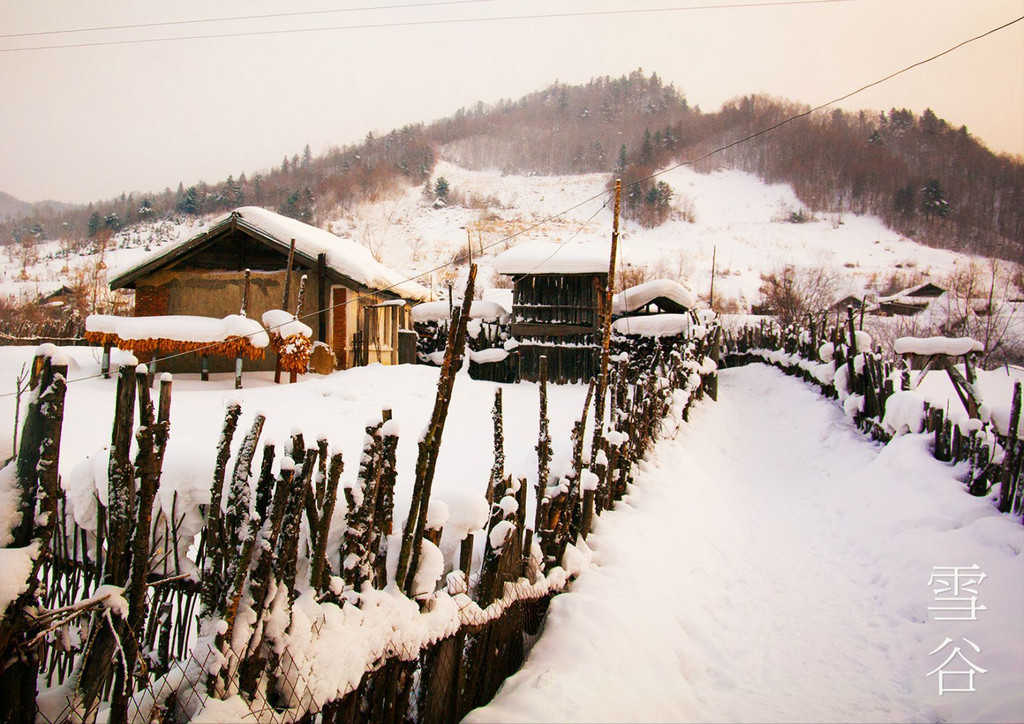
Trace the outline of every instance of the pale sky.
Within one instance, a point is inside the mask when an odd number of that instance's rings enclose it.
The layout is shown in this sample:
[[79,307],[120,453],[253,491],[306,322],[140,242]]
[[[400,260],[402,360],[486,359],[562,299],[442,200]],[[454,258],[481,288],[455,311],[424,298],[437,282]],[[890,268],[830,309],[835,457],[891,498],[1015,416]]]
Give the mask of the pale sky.
[[[620,76],[640,67],[673,84],[704,111],[717,110],[728,98],[761,92],[816,106],[1024,15],[1024,0],[832,0],[818,4],[739,7],[743,0],[465,0],[441,4],[434,0],[179,0],[172,2],[1,0],[0,15],[0,189],[24,200],[94,201],[129,192],[148,192],[264,170],[310,145],[315,154],[409,123],[430,122],[478,102],[519,97],[558,81],[576,85],[596,76]],[[955,126],[964,125],[993,150],[1024,155],[1024,22],[1020,22],[844,102],[844,109],[930,108]],[[13,34],[348,8],[346,12],[18,37]],[[310,28],[314,31],[10,52],[14,48]],[[673,7],[659,12],[520,19],[512,17]]]

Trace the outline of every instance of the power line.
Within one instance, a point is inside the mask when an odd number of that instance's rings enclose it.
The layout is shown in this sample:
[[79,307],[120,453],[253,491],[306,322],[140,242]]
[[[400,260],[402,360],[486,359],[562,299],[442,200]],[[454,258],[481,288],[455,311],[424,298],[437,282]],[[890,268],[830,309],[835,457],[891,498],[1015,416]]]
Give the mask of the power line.
[[596,11],[584,11],[556,13],[408,21],[402,21],[304,28],[177,36],[161,38],[142,38],[23,47],[0,49],[0,53],[142,44],[191,40],[236,38],[348,30],[358,30],[479,23],[506,22],[520,20],[537,20],[603,16],[616,16],[730,9],[741,9],[832,4],[856,2],[858,0],[777,0],[773,2],[753,3],[755,2],[707,5]]
[[227,16],[203,19],[196,19],[102,26],[6,34],[0,34],[0,39],[57,35],[104,31],[177,26],[223,22],[265,19],[276,19],[289,17],[310,16],[368,11],[389,10],[495,2],[499,0],[440,0],[433,2],[398,4],[324,10],[285,12],[253,15]]
[[[687,160],[631,183],[625,188],[631,188],[641,183],[687,165],[693,164],[765,134],[826,107],[842,101],[920,66],[933,61],[969,44],[1024,20],[1023,16],[961,42],[939,53],[915,63],[811,109],[791,116],[777,123],[692,159]],[[491,243],[480,247],[484,251],[506,243],[524,234],[565,215],[609,193],[602,191]],[[394,283],[378,292],[392,291],[401,285],[420,279],[448,267],[459,264],[468,259],[470,255],[462,255],[442,264]],[[299,320],[310,319],[322,312],[334,310],[363,299],[368,295],[359,295],[338,305],[332,305],[303,315]],[[157,361],[166,361],[184,355],[203,351],[199,349],[191,352],[174,354],[161,358]],[[606,205],[606,201],[581,227],[571,238],[575,237]],[[68,380],[68,384],[99,378],[101,374]],[[0,394],[0,399],[15,396],[14,392]],[[547,258],[551,258],[559,251],[560,247]],[[272,331],[279,327],[273,326],[265,331]]]
[[687,165],[693,165],[712,156],[775,130],[781,127],[812,114],[827,107],[841,102],[864,91],[888,81],[913,69],[935,60],[971,43],[986,37],[1024,20],[1024,15],[957,44],[928,58],[914,63],[838,97],[802,112],[793,115],[779,122],[709,152],[696,158],[684,161],[631,183],[631,187]]

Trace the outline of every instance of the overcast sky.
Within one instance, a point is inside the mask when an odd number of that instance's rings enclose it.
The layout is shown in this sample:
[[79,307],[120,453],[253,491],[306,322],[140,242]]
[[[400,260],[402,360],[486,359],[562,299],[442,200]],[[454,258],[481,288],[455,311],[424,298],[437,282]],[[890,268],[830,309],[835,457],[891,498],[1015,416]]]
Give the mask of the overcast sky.
[[[266,169],[309,144],[315,154],[409,123],[430,122],[476,102],[519,97],[556,81],[582,83],[596,76],[619,76],[641,67],[676,85],[691,102],[710,112],[738,94],[765,93],[817,105],[1024,15],[1024,0],[820,0],[813,4],[768,3],[768,7],[740,7],[742,0],[467,0],[448,2],[401,0],[179,0],[172,2],[1,0],[0,5],[0,189],[24,200],[92,201],[135,191],[154,191]],[[1024,155],[1024,21],[844,102],[847,109],[929,108],[956,126],[964,124],[993,150]],[[271,14],[347,10],[342,12],[15,37],[19,34]],[[15,51],[8,49],[217,34],[214,38]],[[522,19],[513,17],[599,12],[608,14]],[[659,8],[657,12],[606,12]]]

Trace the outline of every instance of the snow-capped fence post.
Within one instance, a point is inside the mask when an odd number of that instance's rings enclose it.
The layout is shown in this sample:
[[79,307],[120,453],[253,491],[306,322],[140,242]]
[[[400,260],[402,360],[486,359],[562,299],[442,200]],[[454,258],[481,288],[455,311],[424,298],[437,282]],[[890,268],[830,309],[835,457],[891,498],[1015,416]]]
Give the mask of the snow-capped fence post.
[[[589,534],[595,509],[596,486],[589,481],[596,476],[589,470],[584,470],[583,450],[585,443],[585,433],[588,414],[594,394],[596,385],[595,379],[591,378],[580,419],[574,424],[572,432],[573,449],[573,467],[583,493],[580,523],[580,533],[585,539]],[[588,478],[584,486],[584,477]]]
[[[139,487],[131,520],[134,535],[131,547],[131,568],[125,595],[128,605],[125,629],[126,636],[121,637],[121,653],[124,665],[116,669],[110,709],[110,722],[125,722],[128,718],[128,701],[134,692],[133,673],[139,654],[147,612],[147,581],[150,570],[150,546],[153,506],[160,480],[163,451],[168,431],[169,407],[160,411],[167,417],[158,423],[150,395],[150,381],[147,368],[141,366],[136,368],[135,379],[138,400],[139,428],[136,434],[138,449],[135,466]],[[161,397],[164,405],[169,406],[169,381],[165,378],[161,383]]]
[[203,608],[208,614],[214,611],[220,598],[221,588],[223,583],[225,547],[222,505],[224,484],[231,443],[241,414],[241,406],[235,401],[228,405],[219,442],[211,493],[211,501],[206,510],[206,518],[201,545],[201,551],[203,560],[202,599]]
[[595,432],[604,428],[606,394],[608,383],[608,371],[610,355],[610,344],[612,325],[612,300],[615,281],[621,193],[621,179],[616,179],[614,192],[613,225],[611,240],[607,286],[599,295],[600,304],[599,308],[602,336],[600,364],[596,394],[595,419]]
[[453,316],[433,410],[430,422],[420,441],[410,512],[403,535],[396,576],[398,585],[411,594],[419,560],[420,549],[426,525],[427,511],[435,468],[456,375],[462,360],[477,270],[476,264],[470,266],[462,308],[457,318]]
[[374,502],[370,541],[373,561],[374,585],[382,589],[387,583],[388,540],[393,531],[394,501],[394,491],[397,478],[396,460],[399,437],[397,424],[392,423],[392,409],[384,409],[382,413],[383,427],[381,428],[382,442],[381,468],[376,489],[376,498]]
[[383,443],[380,433],[384,420],[379,420],[373,424],[366,427],[362,455],[357,479],[353,485],[346,485],[344,492],[348,510],[341,552],[343,575],[346,589],[359,593],[367,581],[371,580],[376,551],[372,548],[373,521],[383,455]]
[[321,509],[319,518],[320,526],[315,537],[315,545],[311,557],[310,584],[321,594],[327,590],[330,577],[330,571],[327,558],[327,549],[330,526],[336,504],[338,486],[344,466],[342,453],[338,452],[331,456],[323,505]]
[[222,545],[225,550],[224,579],[222,593],[217,603],[216,613],[223,617],[224,631],[216,636],[215,645],[227,662],[218,675],[214,687],[219,693],[230,690],[229,682],[235,671],[235,662],[229,658],[235,623],[241,601],[244,585],[249,575],[249,565],[253,554],[259,523],[258,519],[250,515],[250,490],[249,483],[252,462],[265,420],[263,414],[257,414],[250,430],[244,439],[237,455],[231,481],[224,520]]
[[547,383],[547,357],[543,355],[538,359],[539,425],[538,441],[535,447],[538,461],[537,494],[538,503],[535,533],[544,555],[543,567],[545,571],[558,564],[558,552],[557,530],[561,516],[570,512],[566,509],[568,490],[561,490],[561,486],[549,487],[552,450],[549,428]]
[[1006,446],[1004,464],[1001,479],[999,510],[1005,513],[1020,512],[1020,502],[1021,494],[1020,485],[1021,461],[1024,455],[1021,442],[1018,437],[1020,420],[1022,411],[1022,387],[1019,381],[1015,382],[1008,429],[1006,437]]
[[[136,375],[148,376],[148,370],[142,364],[134,371],[126,366],[119,370],[108,474],[109,483],[108,506],[106,513],[107,551],[103,579],[103,583],[123,588],[128,583],[131,546],[129,542],[135,521],[135,471],[130,460],[130,451],[135,412]],[[79,711],[83,718],[90,719],[94,716],[101,690],[110,684],[115,651],[121,666],[127,669],[128,665],[123,646],[125,622],[122,618],[107,617],[108,626],[103,624],[104,617],[95,613],[90,627],[89,640],[75,676]],[[129,679],[130,670],[117,674]],[[119,711],[112,711],[112,715],[117,716]]]
[[[267,655],[263,648],[262,632],[271,610],[275,596],[270,596],[271,587],[277,583],[273,574],[275,568],[280,571],[280,567],[276,566],[280,553],[279,543],[286,513],[290,502],[297,493],[293,484],[294,472],[294,461],[286,457],[281,461],[280,472],[269,509],[269,516],[263,524],[259,533],[259,556],[250,580],[250,594],[257,616],[250,639],[240,662],[238,671],[239,689],[251,699],[255,693],[257,684],[267,663]],[[265,461],[267,456],[267,450],[265,446]],[[269,453],[272,458],[272,446]]]
[[[27,609],[35,607],[42,563],[46,560],[58,521],[58,502],[61,496],[58,472],[59,454],[66,388],[67,366],[53,363],[52,358],[40,358],[40,373],[36,377],[38,397],[29,404],[25,426],[31,429],[23,433],[17,471],[20,505],[23,509],[22,524],[15,532],[14,547],[22,547],[34,543],[35,549],[26,590],[8,605],[0,624],[0,662],[3,666],[0,682],[0,714],[5,722],[33,722],[35,717],[35,700],[40,661],[35,649],[16,649],[29,641],[38,625]],[[22,451],[34,463],[30,470],[20,462]]]
[[494,488],[497,483],[504,478],[504,443],[503,420],[502,391],[501,387],[496,387],[492,411],[494,458],[486,494],[488,504],[494,503]]

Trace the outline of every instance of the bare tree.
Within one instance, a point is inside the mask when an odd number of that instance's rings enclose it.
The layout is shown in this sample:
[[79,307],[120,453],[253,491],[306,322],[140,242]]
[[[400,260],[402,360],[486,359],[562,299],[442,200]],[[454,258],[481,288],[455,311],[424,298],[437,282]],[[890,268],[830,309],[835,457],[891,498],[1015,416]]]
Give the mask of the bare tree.
[[818,315],[827,311],[835,302],[840,288],[838,272],[825,261],[814,266],[806,267],[796,267],[790,263],[760,276],[762,283],[760,289],[763,304],[772,310],[783,326],[804,320],[808,314]]
[[937,311],[939,332],[948,336],[969,336],[981,342],[985,349],[982,359],[983,364],[999,364],[1005,362],[1018,362],[1024,359],[1024,319],[1016,304],[1011,301],[1016,295],[1016,281],[1021,273],[1019,265],[1009,265],[993,258],[983,264],[973,261],[969,265],[957,267],[945,280],[947,291]]

